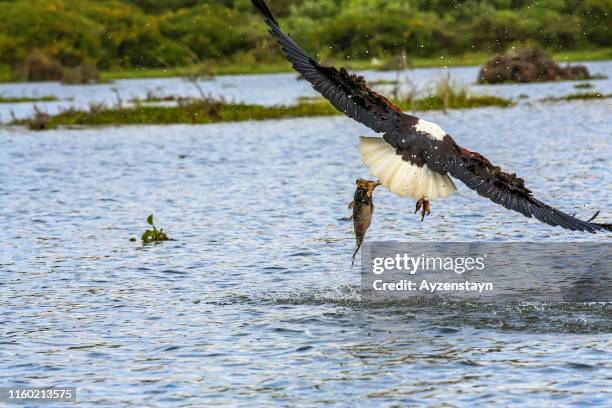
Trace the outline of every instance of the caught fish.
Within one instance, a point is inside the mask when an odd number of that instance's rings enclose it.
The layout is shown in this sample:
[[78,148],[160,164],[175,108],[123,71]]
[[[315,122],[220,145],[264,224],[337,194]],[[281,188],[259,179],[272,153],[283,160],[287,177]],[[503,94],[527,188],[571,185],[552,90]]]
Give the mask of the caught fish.
[[354,226],[354,230],[356,238],[356,248],[352,257],[352,266],[354,263],[354,259],[362,244],[365,236],[365,234],[370,225],[374,209],[372,193],[377,186],[381,184],[378,180],[376,182],[363,179],[358,179],[356,182],[357,188],[354,195],[354,200],[349,204],[349,208],[352,208],[353,212],[352,218]]

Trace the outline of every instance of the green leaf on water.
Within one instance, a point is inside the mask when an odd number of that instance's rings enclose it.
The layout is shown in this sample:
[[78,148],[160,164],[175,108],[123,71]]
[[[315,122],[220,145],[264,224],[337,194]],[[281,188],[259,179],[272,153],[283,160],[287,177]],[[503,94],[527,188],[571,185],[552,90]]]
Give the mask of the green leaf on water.
[[145,244],[170,240],[166,233],[162,229],[158,230],[153,223],[153,213],[147,219],[147,223],[152,226],[152,229],[148,229],[142,234],[141,239],[142,243]]

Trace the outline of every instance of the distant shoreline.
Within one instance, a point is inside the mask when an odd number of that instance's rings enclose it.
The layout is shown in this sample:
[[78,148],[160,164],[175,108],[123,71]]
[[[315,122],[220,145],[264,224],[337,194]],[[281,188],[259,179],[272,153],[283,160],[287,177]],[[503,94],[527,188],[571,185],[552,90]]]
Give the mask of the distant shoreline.
[[[261,63],[255,66],[237,61],[233,61],[210,66],[210,73],[214,76],[260,74],[289,73],[295,72],[287,61],[282,60],[277,62],[267,63]],[[493,54],[476,53],[457,56],[446,56],[425,58],[421,57],[410,58],[411,64],[410,68],[427,68],[473,66],[481,65],[491,58]],[[184,67],[160,69],[128,69],[120,71],[103,71],[100,77],[104,80],[150,78],[160,78],[178,76],[186,76],[198,71],[199,65],[190,67]],[[551,54],[554,60],[561,63],[599,61],[612,60],[612,47],[592,50],[576,50]],[[329,65],[339,67],[343,66],[352,70],[365,70],[394,71],[395,69],[384,68],[389,65],[389,61],[380,61],[376,64],[371,60],[337,60],[335,61],[323,61]]]
[[[171,77],[197,75],[203,71],[212,76],[262,74],[287,73],[294,72],[288,62],[281,60],[275,62],[251,63],[243,61],[223,61],[213,65],[205,64],[181,67],[165,68],[129,68],[120,70],[101,71],[101,82],[122,79],[166,78]],[[445,56],[425,58],[421,57],[409,58],[411,68],[426,68],[472,66],[483,65],[493,54],[475,53],[456,56]],[[560,63],[597,61],[612,60],[612,48],[603,48],[590,50],[576,50],[551,54],[554,60]],[[366,61],[352,60],[323,61],[337,67],[343,66],[351,70],[365,70],[394,71],[389,60],[383,61],[368,60]],[[13,80],[9,72],[0,72],[0,82],[21,82]]]

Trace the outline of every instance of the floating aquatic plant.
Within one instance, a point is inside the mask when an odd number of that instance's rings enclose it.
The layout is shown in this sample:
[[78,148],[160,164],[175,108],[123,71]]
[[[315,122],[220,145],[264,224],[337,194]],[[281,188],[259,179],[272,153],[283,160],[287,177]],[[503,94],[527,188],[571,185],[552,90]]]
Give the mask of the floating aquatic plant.
[[11,96],[6,97],[0,95],[0,103],[20,103],[43,102],[47,102],[58,101],[59,99],[55,96],[50,95],[37,97],[25,97],[27,96],[19,97],[9,97]]
[[559,97],[552,97],[544,98],[543,101],[551,102],[560,101],[586,100],[595,99],[604,99],[611,98],[612,94],[605,94],[598,92],[586,92],[582,93],[569,94],[565,96]]
[[141,239],[142,243],[144,244],[156,242],[166,241],[171,239],[167,235],[162,228],[158,230],[154,224],[153,217],[153,213],[147,217],[147,222],[153,229],[148,229],[142,234]]

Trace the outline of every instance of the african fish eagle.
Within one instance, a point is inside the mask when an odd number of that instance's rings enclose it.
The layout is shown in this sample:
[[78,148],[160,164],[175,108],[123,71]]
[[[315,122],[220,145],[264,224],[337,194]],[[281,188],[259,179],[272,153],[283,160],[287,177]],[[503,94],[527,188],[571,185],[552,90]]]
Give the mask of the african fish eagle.
[[459,146],[452,137],[436,124],[405,113],[383,96],[368,88],[363,77],[348,73],[344,68],[338,69],[321,64],[311,57],[295,42],[282,31],[264,0],[252,0],[253,5],[263,16],[271,34],[279,44],[294,69],[298,72],[339,111],[377,132],[382,133],[383,137],[361,137],[359,147],[362,159],[372,175],[379,178],[381,184],[400,196],[409,196],[417,200],[417,210],[422,206],[424,215],[429,212],[429,200],[448,197],[457,190],[450,177],[457,179],[482,196],[506,208],[520,213],[529,218],[534,217],[543,223],[568,229],[593,233],[599,230],[612,230],[611,225],[595,223],[578,219],[537,200],[525,186],[523,179],[503,171],[480,154]]

